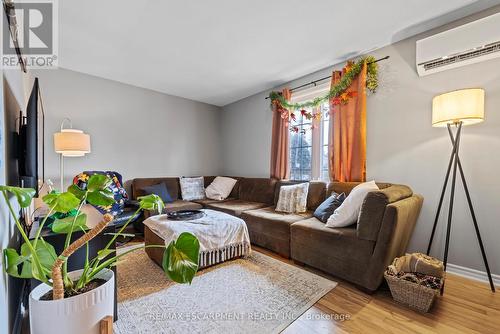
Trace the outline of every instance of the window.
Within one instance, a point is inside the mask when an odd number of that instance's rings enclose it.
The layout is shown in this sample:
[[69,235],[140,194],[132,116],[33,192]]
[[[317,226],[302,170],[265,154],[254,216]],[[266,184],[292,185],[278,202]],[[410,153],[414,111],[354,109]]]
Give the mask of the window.
[[[318,120],[311,120],[302,115],[300,111],[295,112],[296,119],[289,123],[291,128],[297,127],[298,132],[291,131],[289,148],[290,180],[318,180],[329,181],[328,157],[329,137],[329,126],[330,122],[329,111],[329,103],[325,102],[320,107],[305,110],[314,114],[321,113],[321,118]],[[325,93],[330,87],[326,85],[322,85],[314,88],[297,93],[292,96],[292,102],[297,103],[301,103],[314,98]]]
[[290,133],[290,177],[293,180],[312,180],[312,132],[310,129],[313,121],[307,119],[299,113],[295,121],[291,122],[290,126],[297,127],[299,131]]
[[329,133],[330,115],[329,111],[330,109],[328,103],[324,103],[321,107],[322,116],[320,129],[321,131],[321,155],[320,159],[321,159],[320,163],[321,167],[320,172],[320,179],[325,181],[329,181],[329,162],[328,158],[329,144]]

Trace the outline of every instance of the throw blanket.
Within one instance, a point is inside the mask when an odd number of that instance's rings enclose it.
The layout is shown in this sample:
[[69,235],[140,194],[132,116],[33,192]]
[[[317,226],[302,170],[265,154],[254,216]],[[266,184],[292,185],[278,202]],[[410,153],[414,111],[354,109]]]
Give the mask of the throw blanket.
[[201,210],[206,214],[197,220],[179,221],[168,220],[168,215],[161,215],[153,216],[145,220],[143,223],[164,240],[166,245],[177,238],[182,232],[188,232],[194,235],[198,238],[200,245],[200,253],[199,264],[200,268],[206,267],[235,257],[246,256],[250,254],[251,250],[250,241],[246,223],[241,219],[222,212],[211,210]]
[[439,260],[421,253],[414,253],[412,254],[407,254],[399,258],[395,258],[392,264],[387,268],[386,273],[389,275],[408,281],[425,286],[432,289],[440,289],[444,281],[444,270],[443,263]]
[[420,253],[414,253],[412,254],[407,254],[394,260],[392,266],[394,266],[393,271],[397,273],[400,272],[415,272],[436,277],[443,277],[444,273],[444,268],[443,263],[439,260],[424,254]]

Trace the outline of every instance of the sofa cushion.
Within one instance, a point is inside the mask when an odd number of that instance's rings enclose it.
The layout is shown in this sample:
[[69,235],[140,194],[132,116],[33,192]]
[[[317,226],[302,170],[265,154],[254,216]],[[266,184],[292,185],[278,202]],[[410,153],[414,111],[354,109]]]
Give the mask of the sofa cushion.
[[192,202],[197,203],[205,207],[209,204],[216,203],[221,203],[226,201],[235,200],[235,198],[228,198],[224,200],[218,201],[220,200],[215,200],[206,198],[204,199],[194,200],[190,202]]
[[162,178],[139,178],[133,179],[132,184],[132,198],[137,199],[138,197],[147,195],[142,188],[149,186],[161,183],[165,183],[166,186],[172,199],[175,200],[179,199],[179,181],[178,177],[164,177]]
[[314,217],[309,219],[296,222],[291,225],[291,257],[296,260],[302,262],[358,284],[361,284],[363,278],[374,248],[375,242],[359,239],[356,234],[356,228],[352,227],[332,228],[327,227],[320,221]]
[[[351,190],[362,182],[341,182],[335,181],[330,183],[329,182],[327,189],[326,196],[330,196],[333,192],[338,193],[345,193],[347,197],[351,191]],[[384,189],[392,185],[389,183],[380,182],[376,182],[376,183],[379,188],[380,189]]]
[[287,258],[290,256],[290,225],[295,222],[305,219],[312,216],[312,212],[309,212],[294,214],[276,212],[272,206],[264,208],[242,212],[241,218],[247,223],[250,236],[250,240],[256,245],[267,248]]
[[281,186],[284,186],[308,182],[309,186],[307,200],[307,209],[313,211],[325,200],[326,196],[327,185],[325,182],[317,181],[279,181],[277,184],[275,193],[274,204],[276,207],[278,200]]
[[261,208],[267,206],[265,203],[254,202],[242,200],[227,200],[225,201],[205,204],[207,208],[216,210],[228,213],[236,216],[240,216],[243,211],[251,210]]
[[173,201],[175,202],[165,204],[164,212],[171,212],[181,210],[198,210],[203,208],[204,207],[200,204],[188,201],[180,200]]
[[275,188],[278,180],[269,178],[242,178],[239,183],[239,199],[245,201],[263,203],[267,204],[269,206],[274,204]]

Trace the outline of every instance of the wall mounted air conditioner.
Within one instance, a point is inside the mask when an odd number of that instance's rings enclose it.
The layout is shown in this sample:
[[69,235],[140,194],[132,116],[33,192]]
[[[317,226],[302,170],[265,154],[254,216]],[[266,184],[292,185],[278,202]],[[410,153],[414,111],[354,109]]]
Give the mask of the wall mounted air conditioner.
[[487,60],[500,57],[500,13],[498,13],[464,25],[417,41],[416,44],[416,63],[418,75],[422,76]]

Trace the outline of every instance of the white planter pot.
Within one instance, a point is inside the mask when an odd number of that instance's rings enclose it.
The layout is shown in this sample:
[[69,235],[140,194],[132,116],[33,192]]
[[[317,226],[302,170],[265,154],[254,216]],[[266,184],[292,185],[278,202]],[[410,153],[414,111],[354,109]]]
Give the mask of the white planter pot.
[[[113,316],[114,306],[114,294],[115,280],[113,271],[108,269],[104,269],[95,277],[107,280],[104,284],[95,289],[79,295],[59,300],[52,300],[42,301],[38,299],[53,288],[45,284],[41,284],[34,289],[30,294],[29,299],[29,304],[30,324],[31,334],[52,334],[56,333],[89,334],[94,333],[99,334],[100,322],[103,318],[110,315]],[[71,279],[75,280],[79,278],[82,270],[78,270],[68,274]]]

